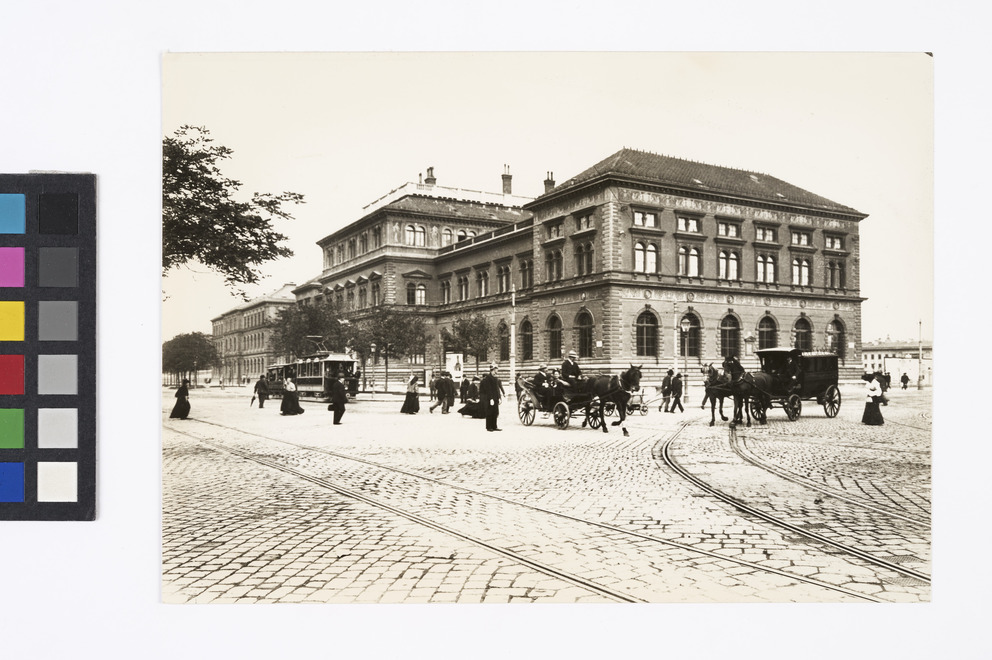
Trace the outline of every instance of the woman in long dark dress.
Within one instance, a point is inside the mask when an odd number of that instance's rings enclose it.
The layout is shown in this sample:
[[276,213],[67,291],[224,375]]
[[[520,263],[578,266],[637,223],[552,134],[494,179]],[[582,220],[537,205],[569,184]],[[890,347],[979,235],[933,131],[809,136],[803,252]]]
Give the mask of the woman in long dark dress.
[[295,384],[292,378],[286,378],[284,385],[284,390],[280,410],[280,415],[297,415],[305,412],[299,404],[299,399]]
[[868,374],[863,377],[867,382],[866,391],[866,402],[865,409],[863,414],[862,423],[868,425],[884,425],[884,420],[880,411],[879,404],[882,399],[882,390],[879,382],[875,374]]
[[478,378],[474,377],[471,383],[466,389],[466,404],[458,410],[458,413],[464,416],[469,416],[476,419],[485,419],[485,412],[479,400]]
[[171,413],[169,418],[187,419],[191,409],[189,401],[189,392],[188,388],[189,380],[183,380],[175,395],[177,400]]
[[418,387],[418,379],[416,374],[413,374],[407,384],[407,390],[403,405],[400,412],[404,414],[417,414],[420,410]]

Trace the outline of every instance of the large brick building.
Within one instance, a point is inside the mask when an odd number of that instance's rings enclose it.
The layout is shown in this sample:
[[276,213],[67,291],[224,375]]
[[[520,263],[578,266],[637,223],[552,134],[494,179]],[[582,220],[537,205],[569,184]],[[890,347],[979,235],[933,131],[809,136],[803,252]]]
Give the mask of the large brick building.
[[[503,193],[483,194],[438,186],[431,169],[423,183],[405,184],[366,208],[365,216],[319,241],[324,261],[322,273],[293,292],[304,305],[315,297],[332,296],[356,317],[373,313],[377,306],[395,304],[424,315],[436,336],[459,316],[482,311],[500,331],[501,343],[491,358],[527,371],[542,363],[559,364],[565,352],[576,349],[586,370],[616,370],[631,363],[643,364],[647,382],[657,382],[671,365],[697,375],[699,366],[732,354],[754,367],[754,349],[791,344],[807,350],[829,350],[840,354],[844,377],[856,378],[861,372],[859,269],[859,224],[867,215],[767,175],[688,161],[630,149],[624,149],[557,186],[549,173],[544,194],[533,200],[512,196],[510,173],[503,173]],[[412,365],[441,364],[443,348],[437,343],[422,355],[409,357]]]
[[273,324],[282,309],[294,305],[296,300],[292,292],[296,287],[295,283],[289,283],[274,292],[251,300],[222,314],[211,320],[214,343],[220,359],[220,366],[214,369],[213,381],[232,385],[247,383],[257,378],[271,364],[285,361],[287,357],[278,355],[271,349],[270,343],[273,332]]

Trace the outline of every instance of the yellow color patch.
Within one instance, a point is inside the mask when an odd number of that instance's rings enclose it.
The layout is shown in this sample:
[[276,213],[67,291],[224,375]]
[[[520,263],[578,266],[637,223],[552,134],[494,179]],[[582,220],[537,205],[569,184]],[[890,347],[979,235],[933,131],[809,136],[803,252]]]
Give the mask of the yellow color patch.
[[0,301],[0,341],[24,341],[24,323],[25,309],[23,301]]

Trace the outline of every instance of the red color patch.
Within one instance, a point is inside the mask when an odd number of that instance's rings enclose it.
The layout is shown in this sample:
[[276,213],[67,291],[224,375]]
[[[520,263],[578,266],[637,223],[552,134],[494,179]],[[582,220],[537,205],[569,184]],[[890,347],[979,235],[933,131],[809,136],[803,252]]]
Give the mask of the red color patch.
[[24,395],[24,355],[0,355],[0,395]]

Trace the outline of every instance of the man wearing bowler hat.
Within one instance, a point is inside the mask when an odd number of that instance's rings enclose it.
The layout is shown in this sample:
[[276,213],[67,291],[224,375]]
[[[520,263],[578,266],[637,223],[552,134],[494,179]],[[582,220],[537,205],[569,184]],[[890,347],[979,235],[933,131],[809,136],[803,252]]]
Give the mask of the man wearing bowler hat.
[[330,403],[329,408],[333,410],[334,414],[333,421],[333,425],[340,425],[342,416],[345,412],[347,401],[347,392],[343,381],[345,376],[344,372],[339,372],[336,378],[331,381],[330,388]]
[[490,369],[489,373],[483,376],[479,387],[480,403],[481,408],[485,415],[486,423],[486,430],[490,432],[503,430],[497,427],[497,421],[499,413],[499,405],[502,394],[502,388],[498,378],[498,366],[495,362],[490,365]]

